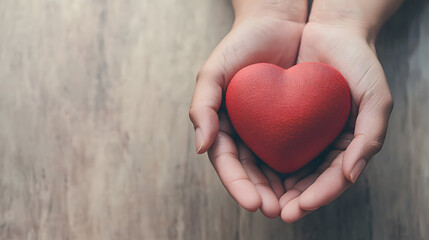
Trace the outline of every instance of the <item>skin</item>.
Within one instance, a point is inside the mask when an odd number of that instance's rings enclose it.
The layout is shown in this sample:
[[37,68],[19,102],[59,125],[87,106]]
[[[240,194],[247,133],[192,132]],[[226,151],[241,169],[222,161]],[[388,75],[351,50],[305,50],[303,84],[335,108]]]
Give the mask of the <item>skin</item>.
[[[376,55],[374,42],[378,31],[383,24],[396,10],[402,2],[397,0],[315,0],[307,23],[307,1],[233,0],[236,18],[231,31],[218,45],[199,72],[189,113],[196,131],[196,145],[197,153],[201,154],[207,151],[209,158],[225,187],[234,199],[244,208],[252,212],[258,209],[268,217],[275,218],[280,214],[284,222],[294,222],[311,212],[333,201],[355,182],[368,162],[382,147],[386,133],[393,102],[383,69]],[[275,172],[258,159],[240,140],[231,126],[222,101],[226,89],[230,80],[237,71],[246,66],[257,62],[268,62],[287,68],[297,63],[306,62],[323,62],[336,68],[347,80],[351,90],[352,98],[351,116],[341,135],[324,153],[307,166],[292,175],[282,175]]]

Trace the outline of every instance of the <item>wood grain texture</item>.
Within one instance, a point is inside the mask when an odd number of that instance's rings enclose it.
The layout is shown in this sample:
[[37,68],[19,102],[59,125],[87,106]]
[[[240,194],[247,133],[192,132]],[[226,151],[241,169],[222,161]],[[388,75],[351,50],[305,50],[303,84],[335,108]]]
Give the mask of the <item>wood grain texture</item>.
[[119,1],[1,0],[0,5],[0,239],[301,239],[429,239],[429,233],[429,66],[429,5],[426,0],[409,0],[384,28],[378,41],[378,52],[385,69],[396,103],[384,149],[374,159],[358,182],[336,201],[294,224],[284,224],[279,219],[269,220],[259,213],[251,214],[241,210],[224,189],[206,157],[195,155],[193,130],[187,115],[196,73],[211,51],[228,31],[233,19],[231,4],[226,0],[201,0],[174,1],[125,0]]

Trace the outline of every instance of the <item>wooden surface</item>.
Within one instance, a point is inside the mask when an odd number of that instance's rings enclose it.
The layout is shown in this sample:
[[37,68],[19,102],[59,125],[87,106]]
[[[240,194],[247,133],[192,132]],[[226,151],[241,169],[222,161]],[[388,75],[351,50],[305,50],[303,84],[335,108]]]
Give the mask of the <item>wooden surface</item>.
[[268,220],[259,213],[250,214],[240,209],[224,189],[206,157],[194,154],[194,135],[187,113],[196,73],[210,52],[229,30],[233,17],[230,3],[226,0],[151,1],[147,0],[102,1],[2,0],[0,4],[0,239],[207,239],[429,239],[429,5],[426,0],[408,0],[400,11],[384,28],[378,41],[378,51],[388,77],[395,101],[395,107],[384,149],[371,163],[359,181],[333,204],[322,208],[295,224],[283,224],[280,219]]

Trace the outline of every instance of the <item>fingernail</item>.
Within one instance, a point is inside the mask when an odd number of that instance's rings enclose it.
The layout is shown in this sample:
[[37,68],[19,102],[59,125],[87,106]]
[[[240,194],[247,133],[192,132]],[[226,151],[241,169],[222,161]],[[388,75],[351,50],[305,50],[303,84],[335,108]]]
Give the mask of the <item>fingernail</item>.
[[196,128],[195,133],[196,148],[196,152],[199,153],[200,153],[202,146],[202,138],[203,140],[202,132],[200,128]]
[[366,161],[365,159],[362,159],[358,161],[353,168],[350,174],[350,178],[353,184],[354,183],[355,183],[357,179],[362,172],[365,167],[367,162]]

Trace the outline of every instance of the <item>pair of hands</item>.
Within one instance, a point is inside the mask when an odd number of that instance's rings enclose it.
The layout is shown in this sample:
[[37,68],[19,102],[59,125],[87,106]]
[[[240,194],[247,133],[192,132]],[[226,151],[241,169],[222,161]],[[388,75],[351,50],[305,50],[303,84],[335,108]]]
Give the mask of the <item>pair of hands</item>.
[[[400,1],[390,0],[375,1],[371,0],[358,1],[328,0],[315,0],[307,23],[308,2],[303,0],[285,0],[279,1],[257,0],[233,0],[236,18],[231,31],[218,45],[198,74],[196,85],[190,109],[190,116],[195,128],[197,153],[201,154],[208,151],[209,158],[222,182],[233,198],[244,208],[252,212],[258,209],[268,217],[273,218],[281,214],[281,218],[286,222],[293,222],[336,199],[358,178],[366,164],[382,147],[393,103],[383,69],[376,55],[374,44],[376,33],[386,19],[399,7]],[[287,68],[302,62],[323,62],[337,69],[345,78],[350,86],[352,97],[352,106],[350,118],[342,133],[332,145],[316,159],[302,169],[295,173],[287,175],[277,173],[257,158],[239,138],[230,124],[223,101],[223,97],[229,82],[236,72],[246,66],[259,62],[268,62]]]

